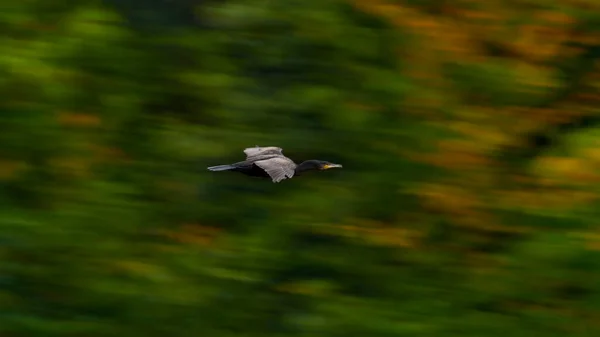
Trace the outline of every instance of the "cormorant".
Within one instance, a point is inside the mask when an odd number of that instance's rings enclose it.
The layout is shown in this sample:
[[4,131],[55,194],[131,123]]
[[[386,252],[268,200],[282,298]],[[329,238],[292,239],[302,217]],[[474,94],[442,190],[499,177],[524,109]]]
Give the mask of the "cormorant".
[[310,170],[324,170],[334,168],[341,168],[342,165],[319,160],[307,160],[298,165],[282,154],[282,148],[272,146],[266,147],[261,147],[257,146],[253,148],[247,148],[243,151],[246,155],[246,160],[228,165],[220,165],[207,168],[211,171],[231,171],[240,172],[249,176],[262,177],[270,177],[275,184],[287,178],[291,178],[295,175],[299,175],[302,172]]

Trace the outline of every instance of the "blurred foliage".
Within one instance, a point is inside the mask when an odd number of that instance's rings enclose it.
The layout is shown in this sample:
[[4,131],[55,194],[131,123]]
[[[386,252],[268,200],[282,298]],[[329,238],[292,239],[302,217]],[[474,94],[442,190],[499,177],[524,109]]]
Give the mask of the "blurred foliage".
[[[600,207],[600,149],[599,101],[600,5],[592,0],[447,1],[319,0],[289,1],[26,1],[6,3],[0,12],[0,128],[0,335],[5,336],[345,336],[532,336],[592,336],[600,331]],[[240,175],[205,171],[207,166],[239,161],[244,147],[278,145],[295,161],[314,158],[342,163],[345,169],[312,174],[277,184]]]

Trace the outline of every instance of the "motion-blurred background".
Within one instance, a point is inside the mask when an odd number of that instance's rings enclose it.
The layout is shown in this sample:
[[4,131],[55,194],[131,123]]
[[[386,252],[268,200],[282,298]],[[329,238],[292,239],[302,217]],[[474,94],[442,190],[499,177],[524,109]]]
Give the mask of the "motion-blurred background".
[[[2,337],[326,336],[355,337],[400,336],[600,336],[600,67],[600,2],[589,0],[384,1],[318,0],[119,0],[93,1],[24,0],[3,2],[0,6],[0,329]],[[254,146],[279,146],[293,160],[320,159],[343,164],[343,169],[304,175],[278,184],[229,172],[208,172],[205,167],[243,160],[243,148]]]

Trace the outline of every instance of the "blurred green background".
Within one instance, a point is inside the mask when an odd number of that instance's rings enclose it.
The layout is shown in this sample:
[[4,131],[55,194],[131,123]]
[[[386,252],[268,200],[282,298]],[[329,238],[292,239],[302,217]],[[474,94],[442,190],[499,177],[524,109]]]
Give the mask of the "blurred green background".
[[[598,336],[600,332],[600,94],[600,2],[589,0],[444,1],[258,0],[121,0],[91,1],[21,0],[0,4],[0,335],[8,337],[101,336],[304,336],[374,337],[379,336]],[[205,167],[242,160],[245,146],[280,146],[292,160],[319,159],[344,164],[343,169],[304,175],[278,184],[233,173],[207,171]]]

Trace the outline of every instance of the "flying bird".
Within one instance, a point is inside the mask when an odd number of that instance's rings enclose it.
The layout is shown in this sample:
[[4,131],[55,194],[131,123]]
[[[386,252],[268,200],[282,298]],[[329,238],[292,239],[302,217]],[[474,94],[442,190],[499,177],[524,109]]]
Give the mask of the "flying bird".
[[243,151],[246,155],[246,160],[232,164],[207,167],[211,171],[230,171],[239,172],[249,176],[271,178],[274,183],[300,175],[300,173],[311,170],[324,170],[334,168],[341,168],[342,165],[320,160],[307,160],[298,165],[293,161],[282,154],[282,148],[272,146],[264,147],[257,146],[252,148],[247,148]]

